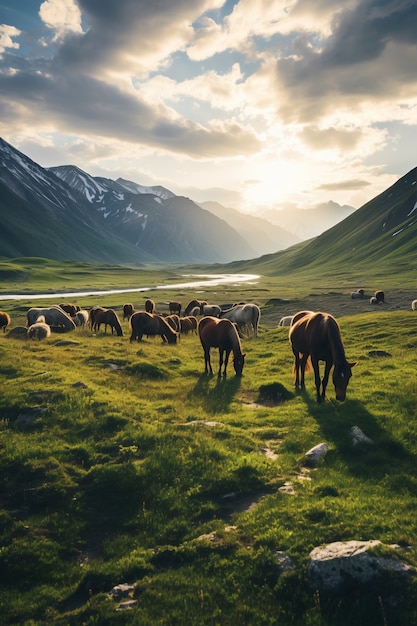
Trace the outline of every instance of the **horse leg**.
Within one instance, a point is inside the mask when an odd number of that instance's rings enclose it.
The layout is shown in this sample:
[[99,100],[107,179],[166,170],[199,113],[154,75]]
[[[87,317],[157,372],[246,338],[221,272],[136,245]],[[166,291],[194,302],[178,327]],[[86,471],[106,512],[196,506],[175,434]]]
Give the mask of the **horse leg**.
[[305,389],[305,374],[306,366],[309,354],[303,354],[299,362],[300,374],[300,389],[303,390]]
[[210,352],[210,347],[206,347],[208,348],[204,348],[205,368],[205,373],[208,374],[213,374],[211,363]]
[[222,373],[223,357],[224,351],[223,349],[219,347],[219,364],[218,377],[220,378],[222,374]]
[[[226,376],[226,372],[228,364],[230,354],[230,350],[226,350],[228,349],[224,350],[224,360],[223,358],[224,364],[224,370],[223,374],[225,378]],[[219,371],[219,376],[220,374],[220,369]]]
[[314,360],[312,357],[312,364],[314,372],[315,382],[317,397],[317,402],[320,403],[324,397],[324,391],[322,395],[320,392],[321,382],[319,368],[319,363],[318,359],[314,358]]
[[324,375],[322,381],[322,400],[326,399],[325,398],[325,394],[329,377],[330,371],[332,366],[332,362],[330,361],[326,361],[325,364],[325,370]]

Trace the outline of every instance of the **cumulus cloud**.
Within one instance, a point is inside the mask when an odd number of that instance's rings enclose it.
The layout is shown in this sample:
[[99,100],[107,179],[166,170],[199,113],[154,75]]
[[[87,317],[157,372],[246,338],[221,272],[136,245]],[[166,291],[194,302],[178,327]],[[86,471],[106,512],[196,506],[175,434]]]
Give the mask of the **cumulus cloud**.
[[406,100],[417,96],[417,76],[415,70],[415,60],[417,52],[417,41],[414,34],[417,28],[417,12],[412,0],[401,0],[395,3],[387,3],[381,0],[359,3],[350,10],[343,10],[333,22],[331,35],[316,48],[305,45],[296,54],[277,59],[274,84],[277,91],[285,91],[288,100],[279,106],[279,111],[285,120],[294,119],[305,121],[327,116],[334,108],[359,112],[365,106],[372,106],[375,101],[382,102],[397,101],[399,94]]
[[72,0],[46,0],[40,5],[39,12],[39,16],[46,26],[56,32],[55,38],[58,39],[69,32],[78,33],[82,33],[81,20],[81,12],[77,4]]
[[1,23],[0,28],[0,55],[7,49],[19,49],[19,43],[13,41],[13,38],[18,36],[21,32],[20,30],[13,26],[6,25]]

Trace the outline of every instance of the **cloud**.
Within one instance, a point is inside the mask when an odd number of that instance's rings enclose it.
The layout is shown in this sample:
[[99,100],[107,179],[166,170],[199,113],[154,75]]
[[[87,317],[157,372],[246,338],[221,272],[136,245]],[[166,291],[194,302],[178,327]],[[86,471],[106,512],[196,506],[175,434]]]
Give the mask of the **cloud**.
[[369,186],[370,182],[366,180],[353,179],[351,180],[346,180],[330,183],[326,183],[319,186],[318,189],[328,191],[337,191],[358,190],[363,189]]
[[74,0],[45,0],[40,6],[39,11],[39,15],[41,19],[48,28],[56,31],[55,39],[59,39],[69,32],[78,33],[82,33],[81,22],[81,12]]
[[279,112],[285,120],[311,121],[320,119],[336,109],[360,113],[363,107],[369,107],[376,103],[396,102],[399,96],[407,100],[415,100],[417,93],[417,76],[415,70],[415,60],[417,52],[417,42],[414,34],[417,28],[417,11],[412,0],[400,0],[394,3],[387,3],[382,0],[374,0],[370,2],[361,2],[349,10],[344,10],[336,16],[332,24],[332,34],[313,47],[311,34],[305,33],[294,40],[294,53],[276,60],[275,90],[279,93],[285,92],[288,98],[279,105]]
[[0,55],[7,49],[11,48],[18,49],[19,47],[19,43],[13,42],[12,38],[20,35],[21,31],[15,27],[3,24],[0,24]]

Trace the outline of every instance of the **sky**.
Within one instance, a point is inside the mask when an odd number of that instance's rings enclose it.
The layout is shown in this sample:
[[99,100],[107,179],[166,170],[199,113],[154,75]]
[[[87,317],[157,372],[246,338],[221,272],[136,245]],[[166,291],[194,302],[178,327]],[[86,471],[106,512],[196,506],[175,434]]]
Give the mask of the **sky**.
[[143,185],[159,185],[199,202],[212,200],[245,212],[296,207],[307,209],[329,200],[359,208],[417,166],[417,7],[415,0],[147,0],[0,0],[0,136],[43,167],[72,164],[95,176],[127,179]]

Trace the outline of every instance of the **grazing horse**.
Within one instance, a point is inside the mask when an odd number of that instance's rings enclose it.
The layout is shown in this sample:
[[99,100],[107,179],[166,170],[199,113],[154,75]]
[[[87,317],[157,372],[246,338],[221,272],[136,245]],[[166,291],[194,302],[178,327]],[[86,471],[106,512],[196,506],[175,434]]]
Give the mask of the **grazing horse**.
[[385,295],[383,291],[379,290],[375,292],[374,296],[376,299],[378,304],[379,303],[385,303]]
[[182,307],[181,303],[176,301],[171,301],[168,303],[170,315],[174,313],[179,315],[180,317]]
[[293,316],[291,315],[286,315],[288,316],[283,316],[279,321],[278,326],[290,326],[292,322],[293,318]]
[[[334,366],[333,377],[337,400],[344,401],[346,397],[346,390],[352,374],[351,369],[356,363],[350,363],[346,360],[344,348],[338,323],[332,315],[320,312],[312,313],[302,312],[302,316],[290,326],[289,338],[295,359],[293,371],[295,375],[295,387],[301,389],[305,388],[304,378],[308,357],[310,357],[314,372],[318,403],[324,400],[326,389],[331,368]],[[319,361],[325,361],[324,379],[320,380]]]
[[411,308],[413,311],[417,310],[417,300],[413,300],[411,304]]
[[73,318],[80,309],[79,305],[75,305],[70,303],[60,303],[59,305],[61,309],[65,311],[68,315]]
[[219,348],[219,366],[218,377],[222,376],[222,367],[224,362],[224,369],[223,374],[225,377],[230,353],[233,350],[233,363],[236,376],[241,376],[243,371],[245,354],[242,351],[240,339],[235,326],[229,319],[221,319],[210,316],[206,316],[201,319],[198,326],[198,331],[201,343],[204,351],[205,367],[205,373],[213,374],[210,356],[210,347]]
[[187,316],[185,317],[179,318],[180,326],[180,333],[183,334],[189,334],[187,333],[192,332],[196,333],[198,325],[198,324],[197,320],[195,316]]
[[364,299],[364,289],[358,289],[357,291],[351,292],[351,299]]
[[248,303],[249,304],[238,305],[236,306],[221,312],[219,316],[222,319],[228,319],[237,324],[240,329],[248,328],[250,333],[253,333],[253,337],[257,337],[259,324],[261,313],[260,309],[256,304]]
[[166,316],[164,318],[175,332],[179,333],[180,331],[180,319],[181,319],[177,314],[174,314]]
[[163,341],[172,344],[177,342],[178,333],[170,326],[166,319],[159,315],[145,312],[135,312],[130,319],[131,331],[132,329],[130,340],[132,344],[136,339],[139,343],[142,339],[143,335],[151,336],[160,335]]
[[6,328],[10,323],[11,319],[9,314],[6,312],[4,312],[0,311],[0,329],[3,329],[4,334],[6,330]]
[[200,308],[200,313],[198,314],[202,314],[201,311],[202,307],[207,304],[207,302],[203,300],[193,299],[187,305],[184,311],[184,316],[186,316],[190,315],[192,310],[196,307]]
[[123,305],[123,320],[128,319],[129,319],[134,312],[134,308],[133,304],[129,303],[127,303]]
[[150,299],[146,299],[145,304],[145,311],[149,313],[155,313],[155,303],[154,301]]
[[105,333],[107,333],[107,326],[110,326],[112,335],[115,329],[117,336],[123,336],[123,332],[120,321],[118,317],[116,312],[112,309],[96,309],[94,316],[93,330],[97,333],[100,329],[101,324],[105,324]]
[[200,314],[206,316],[208,316],[219,317],[222,310],[220,306],[215,304],[205,304],[201,306],[200,310]]

